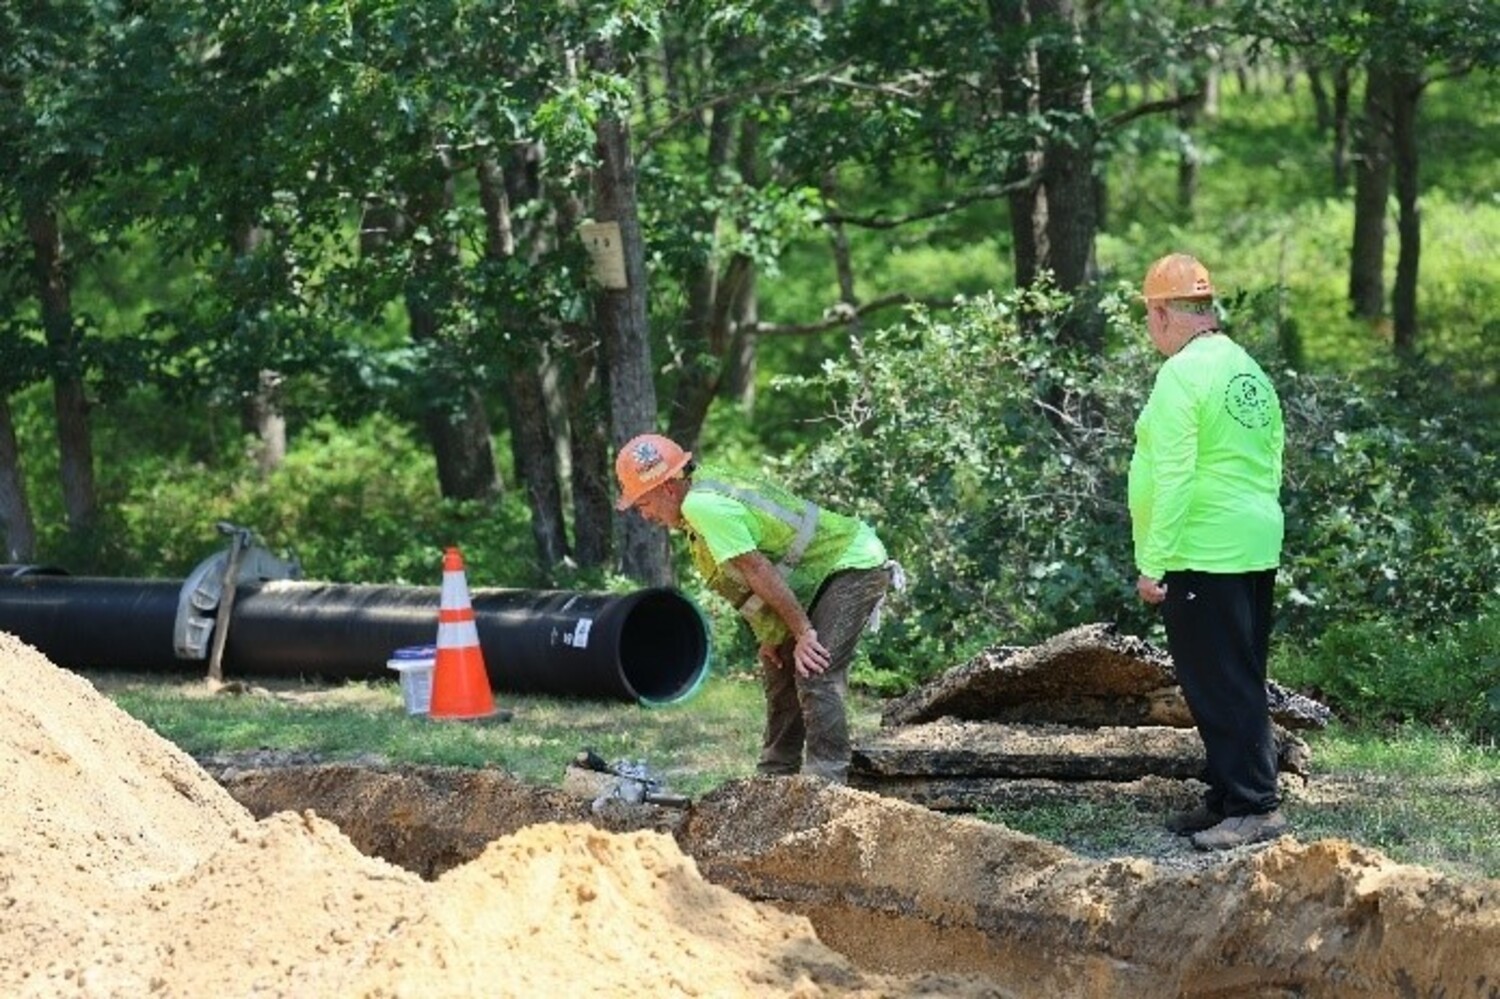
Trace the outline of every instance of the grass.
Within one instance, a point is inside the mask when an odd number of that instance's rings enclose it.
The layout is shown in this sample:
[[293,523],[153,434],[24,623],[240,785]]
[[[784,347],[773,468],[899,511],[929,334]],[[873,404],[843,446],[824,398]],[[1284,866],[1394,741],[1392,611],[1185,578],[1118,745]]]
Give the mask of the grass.
[[[510,721],[436,723],[406,714],[395,682],[352,683],[330,688],[285,683],[236,696],[210,696],[201,682],[95,674],[90,679],[119,706],[195,757],[267,749],[310,753],[322,759],[499,768],[539,785],[558,786],[568,762],[581,748],[590,747],[606,759],[640,761],[673,792],[694,796],[753,773],[762,719],[761,690],[749,677],[714,675],[689,702],[660,707],[496,694],[498,705],[513,712]],[[1398,862],[1425,865],[1460,879],[1500,878],[1500,753],[1417,725],[1378,732],[1335,726],[1307,734],[1315,774],[1284,805],[1299,839],[1341,838],[1379,850]],[[1173,843],[1151,814],[1081,802],[1075,805],[998,810],[980,816],[1055,842],[1085,856],[1159,855]],[[858,690],[850,695],[851,724],[856,742],[878,728],[882,701]]]
[[[1382,732],[1352,729],[1336,723],[1325,730],[1303,734],[1312,751],[1313,775],[1304,786],[1293,781],[1283,807],[1297,838],[1304,842],[1333,837],[1374,848],[1399,862],[1429,867],[1460,879],[1500,878],[1500,753],[1421,726],[1407,726]],[[1085,802],[1076,805],[988,810],[982,817],[1060,844],[1084,856],[1153,855],[1160,852],[1163,838],[1146,815]]]

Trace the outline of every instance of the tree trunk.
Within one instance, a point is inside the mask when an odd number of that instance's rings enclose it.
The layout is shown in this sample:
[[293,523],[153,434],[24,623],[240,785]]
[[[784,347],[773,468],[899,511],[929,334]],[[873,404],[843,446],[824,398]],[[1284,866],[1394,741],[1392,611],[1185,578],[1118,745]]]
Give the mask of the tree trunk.
[[521,363],[508,372],[506,405],[511,429],[512,453],[516,476],[524,490],[531,513],[531,527],[538,560],[544,571],[550,571],[568,557],[567,542],[558,472],[541,374],[538,365]]
[[424,406],[423,423],[436,459],[441,492],[445,498],[489,501],[500,495],[502,490],[494,455],[489,419],[483,399],[466,375],[469,369],[462,356],[453,356],[465,346],[454,338],[444,338],[445,314],[453,297],[452,270],[458,250],[441,217],[453,204],[453,184],[445,158],[440,158],[433,168],[442,170],[441,176],[425,189],[411,192],[408,211],[412,233],[426,229],[427,240],[412,240],[413,266],[405,294],[412,340],[437,348],[435,363],[429,366],[430,400]]
[[[549,421],[541,373],[547,346],[539,342],[535,357],[528,350],[508,359],[506,405],[515,475],[525,493],[530,513],[531,528],[539,565],[547,573],[569,556],[555,446]],[[540,198],[540,190],[526,191],[520,177],[511,180],[491,158],[482,161],[476,171],[485,224],[485,253],[488,260],[503,261],[516,256],[516,240],[511,211],[511,187],[531,199]],[[518,166],[524,171],[525,161],[518,155]],[[524,337],[523,331],[514,331],[517,337]]]
[[1192,83],[1196,97],[1180,105],[1177,112],[1177,123],[1180,131],[1177,179],[1177,201],[1180,217],[1187,222],[1194,218],[1196,193],[1198,188],[1201,159],[1200,152],[1194,141],[1194,131],[1203,105],[1205,84],[1203,71],[1195,69]]
[[[717,210],[705,208],[690,222],[695,231],[708,235],[709,246],[703,249],[687,279],[687,311],[682,325],[681,344],[682,363],[668,421],[668,434],[686,449],[696,449],[698,435],[717,390],[727,343],[714,321],[715,304],[719,291],[715,250],[719,221]],[[709,130],[705,171],[708,181],[706,203],[713,203],[719,178],[729,160],[734,132],[733,117],[725,106],[714,109]]]
[[1321,133],[1331,130],[1333,123],[1333,110],[1327,87],[1325,86],[1321,69],[1315,65],[1309,65],[1306,72],[1314,105],[1316,126]]
[[[241,429],[254,438],[254,457],[258,473],[264,480],[285,462],[287,445],[285,417],[281,406],[280,389],[283,379],[278,371],[263,369],[257,373],[256,385],[241,395]],[[258,253],[268,235],[265,229],[251,222],[235,226],[230,238],[231,250],[237,260],[244,260]]]
[[36,552],[36,532],[20,462],[20,453],[13,422],[9,399],[0,394],[0,524],[4,529],[5,561],[12,563],[28,563],[34,560]]
[[[755,392],[758,309],[757,268],[752,259],[748,264],[731,312],[731,327],[733,331],[723,367],[720,390],[722,396],[737,403],[743,413],[750,414],[754,409]],[[741,119],[739,147],[735,158],[742,183],[758,188],[761,182],[758,159],[759,145],[759,124],[753,117],[746,116]]]
[[1385,311],[1383,271],[1386,215],[1390,184],[1390,77],[1385,69],[1372,64],[1367,72],[1363,114],[1356,135],[1354,222],[1351,252],[1349,293],[1352,316],[1373,319],[1381,317]]
[[734,401],[744,413],[749,414],[754,410],[756,384],[757,336],[755,329],[759,321],[758,312],[757,269],[752,260],[747,268],[743,290],[736,303],[733,320],[734,332],[726,359],[721,391],[723,396]]
[[1335,68],[1333,76],[1333,139],[1332,158],[1334,193],[1341,196],[1348,188],[1350,122],[1349,117],[1349,103],[1351,87],[1349,65],[1341,60]]
[[1050,135],[1043,145],[1042,188],[1045,200],[1045,234],[1047,244],[1041,256],[1042,266],[1051,270],[1061,291],[1075,292],[1094,276],[1094,243],[1096,232],[1093,189],[1093,148],[1091,80],[1077,24],[1074,0],[1032,0],[1033,21],[1069,34],[1069,45],[1051,45],[1038,55],[1038,75],[1043,114],[1056,114],[1059,123],[1073,121],[1066,135]]
[[[566,467],[573,513],[574,558],[581,567],[602,568],[611,560],[617,520],[612,501],[609,407],[605,399],[604,348],[599,330],[594,325],[560,323],[557,331],[558,347],[544,373],[543,392],[548,391],[546,376],[554,378],[553,394],[559,398],[567,432],[559,449],[559,468]],[[560,189],[554,195],[557,239],[576,239],[584,213],[581,199],[570,190]],[[555,427],[559,421],[557,408],[548,411]]]
[[1210,52],[1210,62],[1204,69],[1202,77],[1203,95],[1201,103],[1201,112],[1203,117],[1209,120],[1219,119],[1221,105],[1220,98],[1222,86],[1221,50],[1216,46]]
[[1391,93],[1393,116],[1392,142],[1398,210],[1399,254],[1392,294],[1392,308],[1394,323],[1394,345],[1397,355],[1410,358],[1416,353],[1418,338],[1417,288],[1421,247],[1421,225],[1419,195],[1419,174],[1420,156],[1417,134],[1418,108],[1423,82],[1418,74],[1403,71],[1393,74]]
[[[834,221],[829,227],[829,236],[839,290],[839,303],[848,309],[849,320],[847,327],[850,335],[858,335],[861,326],[857,313],[859,303],[855,285],[855,278],[847,230],[841,221]],[[839,181],[837,169],[830,169],[824,174],[821,185],[823,198],[830,205],[836,204],[838,199]]]
[[[1073,0],[1031,0],[1032,22],[1049,30],[1054,41],[1037,52],[1039,91],[1042,113],[1059,128],[1045,137],[1042,152],[1040,194],[1034,220],[1043,227],[1038,239],[1040,267],[1052,273],[1057,288],[1072,295],[1090,286],[1097,274],[1095,247],[1097,231],[1094,161],[1095,140],[1091,79]],[[1060,324],[1059,339],[1094,351],[1102,348],[1104,329],[1102,312],[1085,296],[1079,296]]]
[[[611,114],[603,114],[595,124],[597,164],[593,178],[594,212],[596,221],[618,223],[627,288],[619,289],[599,287],[594,294],[594,310],[602,341],[610,410],[610,450],[621,448],[632,436],[656,427],[657,400],[653,379],[646,302],[647,280],[637,202],[635,168],[627,122]],[[621,518],[620,570],[626,575],[648,585],[665,585],[673,582],[666,531],[635,515]],[[602,45],[594,55],[595,68],[606,73],[616,69],[612,53]],[[585,471],[575,462],[575,481]]]
[[281,388],[283,379],[280,373],[270,368],[258,371],[256,388],[243,397],[241,416],[243,427],[255,440],[253,456],[261,479],[267,478],[284,464],[287,451],[286,420],[281,405]]
[[[575,555],[580,566],[593,568],[605,565],[611,554],[615,518],[608,469],[612,467],[609,412],[604,400],[603,346],[593,331],[577,326],[563,326],[564,358],[559,368],[570,416],[569,454],[572,473]],[[646,525],[642,518],[631,515],[622,519]]]
[[[449,499],[491,501],[501,495],[502,491],[494,456],[489,419],[483,399],[474,387],[463,383],[465,364],[440,361],[431,371],[431,377],[440,382],[453,381],[454,386],[434,386],[435,390],[445,389],[443,398],[434,399],[425,406],[422,421],[436,460],[441,495]],[[441,339],[441,314],[425,293],[429,288],[408,290],[407,305],[412,339],[420,343],[438,343]]]
[[49,206],[30,204],[24,207],[25,223],[33,251],[33,266],[40,300],[43,326],[53,360],[52,374],[54,405],[59,447],[59,467],[65,514],[71,532],[85,535],[96,524],[97,508],[89,409],[83,377],[80,336],[71,312],[71,292],[66,269],[63,241],[55,211]]
[[[1003,112],[1011,121],[1022,122],[1032,117],[1037,111],[1034,93],[1037,68],[1034,48],[1028,44],[1021,52],[1006,52],[1015,46],[1006,40],[1024,37],[1029,28],[1030,16],[1025,0],[989,0],[990,29],[995,39],[1003,44],[996,68],[996,74]],[[1015,281],[1016,287],[1027,287],[1034,283],[1038,275],[1040,251],[1037,228],[1033,220],[1037,209],[1038,191],[1033,185],[1013,190],[1007,195]],[[1005,177],[1007,183],[1014,184],[1035,173],[1041,160],[1039,151],[1031,150],[1015,158]]]

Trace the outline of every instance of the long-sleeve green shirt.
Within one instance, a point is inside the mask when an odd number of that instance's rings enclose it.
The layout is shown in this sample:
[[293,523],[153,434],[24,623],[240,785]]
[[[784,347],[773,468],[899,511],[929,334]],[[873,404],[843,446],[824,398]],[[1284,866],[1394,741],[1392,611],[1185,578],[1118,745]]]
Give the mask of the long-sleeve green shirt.
[[1136,444],[1130,467],[1128,493],[1137,568],[1142,575],[1159,580],[1168,570],[1191,569],[1209,572],[1249,572],[1278,566],[1283,534],[1283,516],[1279,500],[1285,432],[1280,404],[1271,382],[1253,358],[1224,334],[1199,335],[1163,364],[1135,428]]

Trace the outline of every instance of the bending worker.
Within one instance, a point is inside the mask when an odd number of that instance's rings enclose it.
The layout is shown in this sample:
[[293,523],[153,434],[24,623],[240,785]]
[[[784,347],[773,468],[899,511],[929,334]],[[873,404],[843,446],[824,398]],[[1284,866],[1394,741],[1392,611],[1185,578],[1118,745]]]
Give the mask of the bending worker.
[[1168,821],[1169,829],[1191,837],[1197,849],[1224,849],[1279,836],[1287,825],[1279,809],[1276,757],[1266,693],[1267,663],[1275,578],[1283,539],[1283,513],[1279,502],[1284,436],[1281,406],[1270,380],[1247,352],[1219,330],[1209,272],[1194,257],[1178,253],[1160,259],[1149,268],[1143,286],[1149,336],[1165,359],[1135,428],[1136,442],[1129,473],[1128,495],[1141,599],[1161,608],[1174,669],[1206,751],[1208,790],[1201,805]]
[[618,510],[635,509],[649,521],[686,533],[694,566],[711,589],[736,607],[757,638],[767,712],[758,772],[769,775],[810,774],[843,783],[851,753],[845,702],[849,668],[861,635],[899,571],[870,525],[798,498],[774,483],[695,465],[691,454],[667,437],[645,433],[629,441],[616,456],[616,471],[621,489]]

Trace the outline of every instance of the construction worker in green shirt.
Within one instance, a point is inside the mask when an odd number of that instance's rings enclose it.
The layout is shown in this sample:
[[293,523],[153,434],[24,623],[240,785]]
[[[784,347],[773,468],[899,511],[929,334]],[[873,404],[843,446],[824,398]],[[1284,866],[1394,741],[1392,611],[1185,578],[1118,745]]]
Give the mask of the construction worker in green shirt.
[[651,522],[686,533],[693,564],[708,586],[734,606],[755,634],[767,709],[758,773],[770,775],[810,774],[843,783],[851,754],[846,709],[848,673],[861,633],[876,620],[885,594],[900,572],[870,525],[805,501],[770,481],[694,465],[691,454],[666,436],[642,433],[619,451],[615,467],[621,490],[618,510],[634,509]]
[[1267,662],[1275,577],[1283,538],[1283,515],[1279,500],[1284,440],[1282,412],[1273,385],[1253,358],[1219,329],[1209,273],[1197,259],[1177,252],[1153,263],[1143,284],[1149,335],[1165,358],[1135,429],[1136,442],[1129,473],[1128,495],[1140,598],[1161,608],[1176,675],[1205,747],[1208,790],[1201,805],[1170,819],[1167,825],[1203,850],[1223,849],[1274,838],[1288,828],[1279,806],[1276,759],[1266,694]]

